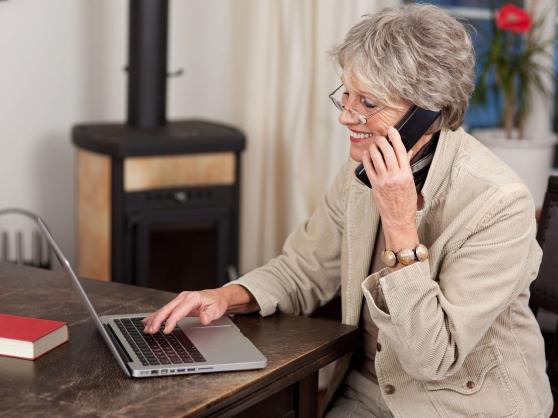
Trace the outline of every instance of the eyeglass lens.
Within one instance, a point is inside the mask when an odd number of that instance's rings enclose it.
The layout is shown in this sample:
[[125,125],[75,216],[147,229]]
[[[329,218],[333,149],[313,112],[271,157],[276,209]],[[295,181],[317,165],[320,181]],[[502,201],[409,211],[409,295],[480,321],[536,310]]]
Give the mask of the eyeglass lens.
[[[364,109],[364,105],[360,102],[354,103],[351,107],[347,106],[349,95],[342,83],[335,91],[330,94],[331,99],[336,108],[340,111],[346,110],[350,112],[352,115],[356,116],[361,124],[366,124],[368,119],[383,109],[383,107],[376,106],[373,108]],[[364,115],[369,112],[368,116]]]

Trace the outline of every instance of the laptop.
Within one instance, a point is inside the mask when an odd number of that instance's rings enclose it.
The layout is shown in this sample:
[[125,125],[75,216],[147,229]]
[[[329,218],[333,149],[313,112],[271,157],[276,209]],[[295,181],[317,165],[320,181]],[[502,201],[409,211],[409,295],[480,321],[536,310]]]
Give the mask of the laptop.
[[163,324],[158,333],[151,335],[144,334],[142,319],[149,314],[127,314],[99,316],[80,283],[74,271],[52,236],[42,219],[38,216],[38,224],[79,294],[100,333],[120,367],[127,376],[140,378],[149,377],[212,372],[257,369],[264,368],[267,364],[267,360],[259,350],[245,337],[234,323],[226,315],[207,326],[202,326],[197,317],[187,317],[180,320],[172,333],[168,335],[162,334]]

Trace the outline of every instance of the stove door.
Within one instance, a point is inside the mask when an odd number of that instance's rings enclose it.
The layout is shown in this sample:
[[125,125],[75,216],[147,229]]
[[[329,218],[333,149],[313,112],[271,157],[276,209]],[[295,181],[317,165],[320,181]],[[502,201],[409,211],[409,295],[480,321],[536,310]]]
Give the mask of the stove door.
[[135,223],[132,227],[132,234],[134,242],[132,246],[135,250],[132,259],[132,284],[168,291],[177,292],[185,290],[198,290],[219,287],[227,282],[227,249],[230,231],[230,212],[225,208],[205,208],[203,209],[185,209],[165,211],[147,212],[135,217]]

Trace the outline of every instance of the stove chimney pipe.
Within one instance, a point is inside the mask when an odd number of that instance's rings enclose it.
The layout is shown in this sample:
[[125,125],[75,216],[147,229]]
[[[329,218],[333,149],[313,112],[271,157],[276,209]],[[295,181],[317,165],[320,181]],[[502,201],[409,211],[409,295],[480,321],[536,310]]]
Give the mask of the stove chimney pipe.
[[167,48],[168,0],[130,0],[128,79],[128,112],[127,119],[129,125],[142,128],[154,128],[166,124],[166,90],[167,68]]

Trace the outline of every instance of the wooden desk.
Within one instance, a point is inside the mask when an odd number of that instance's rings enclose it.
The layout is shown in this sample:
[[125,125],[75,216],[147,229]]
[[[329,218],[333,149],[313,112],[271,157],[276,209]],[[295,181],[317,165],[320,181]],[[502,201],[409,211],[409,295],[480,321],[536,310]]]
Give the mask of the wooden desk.
[[[268,366],[263,370],[138,379],[127,378],[122,372],[98,333],[65,273],[48,271],[0,263],[0,312],[66,321],[69,325],[70,342],[34,361],[30,361],[0,357],[0,417],[48,416],[53,417],[119,416],[150,417],[238,416],[249,417],[311,417],[317,414],[317,370],[355,348],[357,339],[356,328],[339,324],[328,320],[280,315],[264,318],[255,315],[237,316],[234,320],[241,330],[268,358]],[[140,287],[83,279],[82,283],[99,314],[150,312],[172,299],[174,294]]]

